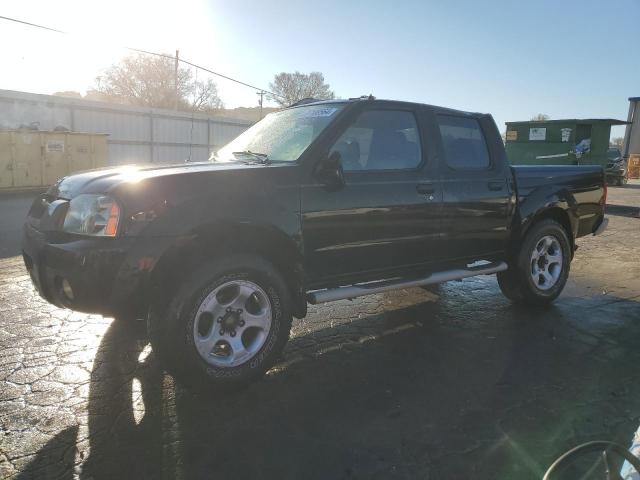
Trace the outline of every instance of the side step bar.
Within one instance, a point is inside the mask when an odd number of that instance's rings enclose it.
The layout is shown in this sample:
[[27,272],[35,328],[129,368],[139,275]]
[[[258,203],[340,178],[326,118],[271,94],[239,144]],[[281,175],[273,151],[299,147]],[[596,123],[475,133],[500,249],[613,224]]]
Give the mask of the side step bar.
[[383,281],[339,287],[337,288],[313,291],[307,294],[307,299],[309,303],[316,304],[345,299],[349,299],[372,294],[376,294],[399,289],[408,288],[440,283],[455,280],[459,280],[467,277],[492,274],[507,270],[508,266],[505,262],[494,262],[476,266],[433,273],[426,277],[409,280],[405,280]]

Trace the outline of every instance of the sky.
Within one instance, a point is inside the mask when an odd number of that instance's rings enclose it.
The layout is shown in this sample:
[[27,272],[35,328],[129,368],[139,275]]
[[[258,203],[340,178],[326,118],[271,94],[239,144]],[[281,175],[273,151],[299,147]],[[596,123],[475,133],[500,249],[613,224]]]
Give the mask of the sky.
[[[338,97],[347,98],[371,93],[378,98],[400,99],[492,114],[502,131],[506,121],[527,120],[539,112],[554,118],[627,118],[628,97],[640,95],[640,31],[640,0],[590,1],[537,0],[525,1],[458,0],[454,1],[367,1],[235,0],[129,1],[59,0],[55,1],[15,0],[0,3],[0,15],[46,25],[72,34],[62,35],[0,20],[0,66],[0,88],[40,93],[70,90],[85,92],[94,85],[96,76],[127,53],[125,46],[172,54],[178,49],[182,58],[267,90],[274,75],[282,71],[321,72]],[[214,77],[226,107],[255,106],[258,98],[254,90]],[[611,136],[622,136],[624,127],[616,127]],[[199,78],[209,77],[200,70]]]

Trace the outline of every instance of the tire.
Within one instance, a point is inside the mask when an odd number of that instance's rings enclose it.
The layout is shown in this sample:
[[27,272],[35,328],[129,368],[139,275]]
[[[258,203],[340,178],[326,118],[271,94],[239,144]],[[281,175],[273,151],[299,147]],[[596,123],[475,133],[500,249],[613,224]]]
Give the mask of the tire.
[[206,264],[189,275],[165,308],[151,308],[148,320],[148,329],[153,349],[166,369],[181,383],[189,387],[208,390],[226,390],[240,388],[261,377],[280,355],[288,339],[292,321],[290,293],[281,275],[270,263],[256,256],[238,255]]
[[507,271],[498,273],[498,283],[504,295],[512,301],[524,303],[531,305],[545,305],[550,303],[558,297],[566,284],[568,278],[572,253],[569,240],[565,230],[556,220],[548,219],[539,222],[532,226],[525,236]]
[[513,302],[523,302],[523,296],[520,290],[520,287],[516,278],[513,270],[506,270],[508,271],[498,272],[497,277],[498,284],[504,296]]
[[616,183],[617,186],[623,186],[623,179],[622,177],[618,177]]
[[119,323],[126,324],[135,324],[140,320],[144,320],[144,316],[141,316],[128,313],[120,313],[113,315],[114,321]]

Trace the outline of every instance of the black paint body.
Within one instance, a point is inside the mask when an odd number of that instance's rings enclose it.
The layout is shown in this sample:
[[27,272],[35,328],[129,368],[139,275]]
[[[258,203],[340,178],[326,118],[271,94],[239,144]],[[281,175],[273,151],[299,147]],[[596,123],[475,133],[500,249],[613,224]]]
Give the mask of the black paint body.
[[[116,315],[126,313],[143,314],[150,304],[167,300],[194,266],[234,252],[253,253],[264,256],[280,269],[291,287],[297,317],[306,314],[305,291],[393,277],[416,275],[460,266],[478,260],[509,260],[513,249],[532,222],[543,217],[553,217],[563,224],[572,239],[594,232],[604,217],[604,173],[600,166],[509,167],[498,129],[490,116],[404,102],[369,100],[349,101],[325,131],[310,146],[295,163],[250,164],[236,163],[206,163],[93,170],[64,178],[34,203],[24,228],[23,249],[27,266],[42,296],[53,303],[82,311]],[[327,158],[330,147],[353,118],[365,109],[396,109],[413,111],[420,129],[423,159],[418,169],[344,173],[345,185],[336,190],[326,187],[315,174],[318,164]],[[70,199],[82,193],[103,193],[116,199],[122,211],[117,238],[95,238],[62,232],[53,201]],[[483,128],[492,163],[488,170],[466,172],[451,169],[443,160],[443,149],[436,118],[437,112],[477,118]],[[60,281],[67,278],[75,293],[73,303],[63,297]]]

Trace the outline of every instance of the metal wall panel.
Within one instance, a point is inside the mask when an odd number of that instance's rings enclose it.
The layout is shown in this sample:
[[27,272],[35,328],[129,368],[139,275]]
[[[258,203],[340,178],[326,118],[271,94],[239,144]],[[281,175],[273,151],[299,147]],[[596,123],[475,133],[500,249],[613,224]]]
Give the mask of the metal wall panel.
[[109,165],[122,165],[140,163],[151,163],[151,145],[119,144],[110,143],[108,146],[108,161]]
[[241,126],[217,123],[211,122],[210,127],[210,140],[212,147],[219,148],[221,147],[236,137],[245,130],[250,125]]
[[627,125],[625,133],[625,144],[626,148],[625,155],[636,155],[640,154],[640,98],[630,98],[630,105],[628,119],[629,125]]
[[192,162],[203,161],[207,160],[209,156],[208,149],[205,144],[205,146],[178,146],[159,146],[154,149],[154,163],[181,163],[189,160]]
[[57,127],[61,126],[71,129],[71,113],[69,109],[63,106],[48,104],[45,102],[34,102],[16,101],[14,98],[1,96],[2,90],[0,90],[0,128],[5,129],[16,129],[23,125],[38,124],[38,128],[42,130],[52,130]]
[[109,133],[109,140],[114,141],[122,140],[127,141],[151,141],[150,131],[151,133],[150,117],[141,115],[106,111],[95,111],[83,109],[76,109],[74,112],[75,123],[74,130],[80,132]]
[[15,128],[37,122],[40,130],[52,130],[59,125],[76,132],[108,134],[108,165],[156,162],[162,163],[181,162],[190,157],[192,161],[207,160],[210,151],[227,143],[251,125],[248,120],[211,117],[202,114],[117,105],[77,99],[4,90],[0,90],[0,128]]
[[186,119],[161,117],[159,118],[154,118],[154,141],[158,142],[183,143],[205,145],[207,144],[207,122],[199,119]]

